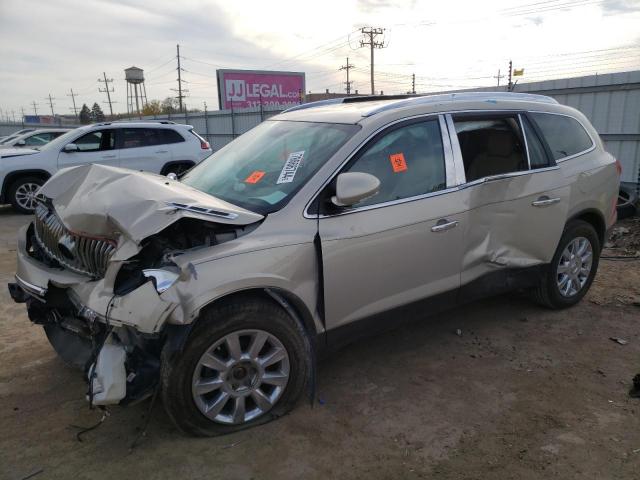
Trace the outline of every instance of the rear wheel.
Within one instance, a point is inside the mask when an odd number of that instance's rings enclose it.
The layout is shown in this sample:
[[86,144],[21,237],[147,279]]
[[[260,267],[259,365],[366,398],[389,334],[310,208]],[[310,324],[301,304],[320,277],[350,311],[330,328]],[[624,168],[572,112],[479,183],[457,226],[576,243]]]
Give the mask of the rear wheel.
[[20,213],[31,214],[35,210],[36,202],[36,194],[40,187],[44,184],[44,180],[38,177],[32,176],[26,176],[20,178],[12,183],[8,191],[8,198],[14,209]]
[[576,220],[567,223],[556,252],[547,272],[534,292],[535,299],[541,304],[551,308],[557,309],[569,307],[579,302],[589,289],[597,271],[601,247],[597,233],[592,225],[584,221]]
[[178,427],[186,433],[201,436],[211,436],[229,433],[263,423],[283,415],[292,409],[309,382],[311,367],[310,344],[303,328],[275,303],[265,300],[251,298],[213,308],[205,313],[191,333],[183,352],[171,359],[166,349],[163,353],[162,380],[162,394],[165,408]]
[[628,187],[624,185],[621,185],[619,191],[617,203],[617,213],[618,219],[623,219],[635,215],[637,210],[636,203],[638,199],[636,192],[633,188]]

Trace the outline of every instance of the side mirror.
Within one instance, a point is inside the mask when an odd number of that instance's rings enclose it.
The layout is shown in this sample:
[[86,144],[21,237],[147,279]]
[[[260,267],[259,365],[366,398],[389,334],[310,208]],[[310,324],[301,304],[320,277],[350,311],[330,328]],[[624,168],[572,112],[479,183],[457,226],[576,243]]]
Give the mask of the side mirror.
[[79,151],[79,149],[77,145],[73,143],[68,143],[70,144],[65,145],[63,149],[63,151],[68,153],[77,152]]
[[173,172],[170,172],[166,174],[166,177],[170,179],[170,180],[177,181],[178,179],[178,178],[177,174]]
[[21,140],[17,142],[16,142],[15,146],[21,147],[26,145],[26,141],[25,140]]
[[350,206],[356,203],[372,196],[378,193],[380,185],[379,179],[373,175],[361,172],[346,172],[338,175],[336,182],[336,195],[331,198],[333,204],[340,207]]

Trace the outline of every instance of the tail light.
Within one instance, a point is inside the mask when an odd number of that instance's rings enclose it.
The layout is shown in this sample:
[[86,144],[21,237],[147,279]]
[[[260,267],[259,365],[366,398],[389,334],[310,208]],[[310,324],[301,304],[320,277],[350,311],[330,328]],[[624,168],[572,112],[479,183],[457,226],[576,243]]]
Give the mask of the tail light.
[[200,146],[202,150],[207,150],[211,149],[209,142],[207,141],[193,130],[190,130],[190,133],[194,135],[200,142]]
[[620,177],[622,173],[622,166],[619,160],[616,157],[615,164],[618,176]]

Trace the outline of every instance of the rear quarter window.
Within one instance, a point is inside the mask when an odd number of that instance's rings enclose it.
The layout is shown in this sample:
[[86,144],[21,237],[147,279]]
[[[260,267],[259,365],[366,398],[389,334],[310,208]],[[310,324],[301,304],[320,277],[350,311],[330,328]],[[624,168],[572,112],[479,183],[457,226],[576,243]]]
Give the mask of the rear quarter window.
[[555,160],[559,160],[585,151],[589,149],[593,146],[593,142],[581,124],[575,119],[571,117],[563,115],[540,113],[530,113],[545,138]]

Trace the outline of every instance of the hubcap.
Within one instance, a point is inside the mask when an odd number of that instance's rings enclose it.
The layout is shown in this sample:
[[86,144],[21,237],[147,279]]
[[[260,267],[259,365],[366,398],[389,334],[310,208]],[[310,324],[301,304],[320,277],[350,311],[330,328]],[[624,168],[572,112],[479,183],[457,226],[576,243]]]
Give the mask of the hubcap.
[[27,210],[34,210],[36,205],[36,193],[40,187],[40,185],[36,183],[29,182],[20,185],[16,190],[15,195],[15,199],[19,206]]
[[568,244],[560,257],[557,269],[557,286],[562,296],[569,297],[574,296],[583,288],[589,277],[591,271],[593,258],[593,252],[591,244],[587,238],[581,237],[577,237]]
[[241,424],[254,419],[268,412],[280,398],[289,380],[290,366],[288,353],[282,343],[273,335],[265,331],[250,329],[230,333],[213,343],[200,358],[194,371],[192,382],[192,395],[196,405],[203,414],[215,422],[225,424]]

